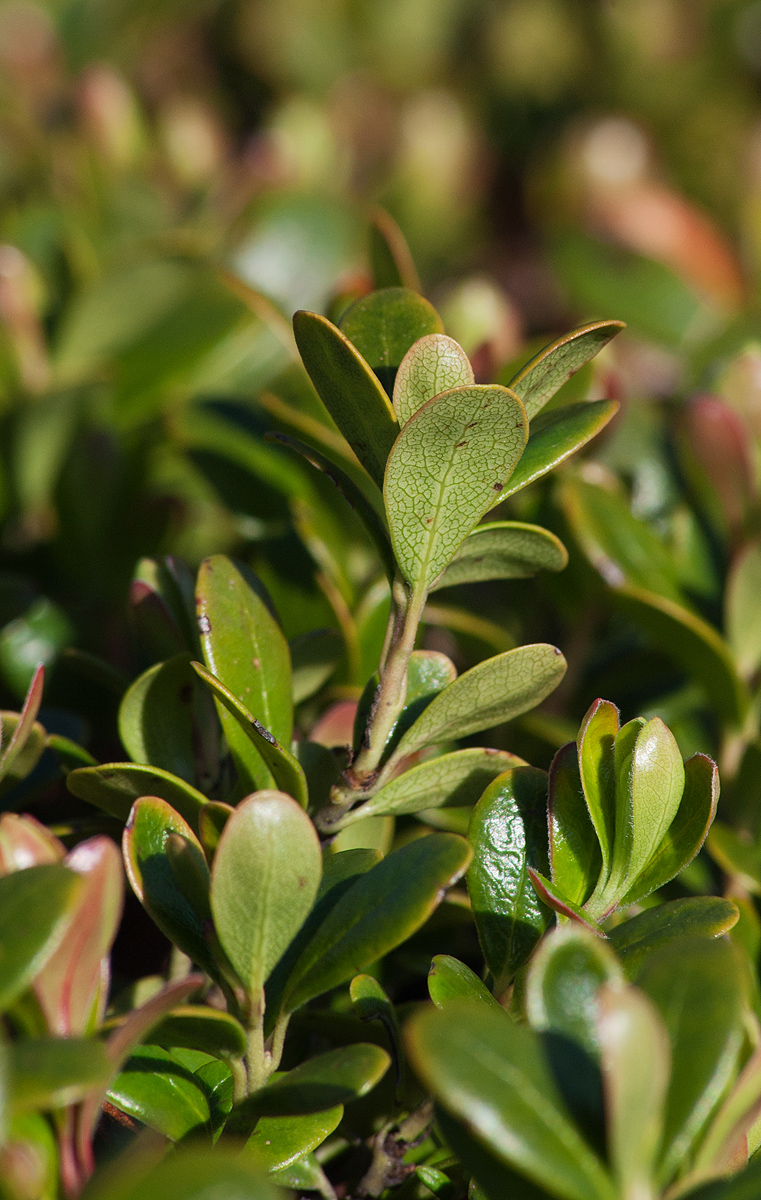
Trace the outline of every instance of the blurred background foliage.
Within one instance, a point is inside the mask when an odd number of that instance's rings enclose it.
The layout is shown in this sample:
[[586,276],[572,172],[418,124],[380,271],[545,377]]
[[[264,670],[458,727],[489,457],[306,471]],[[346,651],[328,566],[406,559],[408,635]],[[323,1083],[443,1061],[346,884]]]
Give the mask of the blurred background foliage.
[[[756,684],[761,657],[757,610],[761,404],[761,5],[757,0],[87,0],[3,0],[0,6],[0,687],[4,707],[17,707],[38,661],[51,668],[42,719],[47,729],[86,742],[98,757],[117,757],[113,717],[125,683],[165,648],[142,644],[136,632],[144,556],[177,555],[194,567],[209,553],[228,552],[253,565],[269,587],[290,639],[328,627],[342,635],[342,660],[321,692],[301,710],[305,729],[333,702],[354,702],[376,661],[389,601],[378,564],[359,524],[325,479],[264,434],[280,430],[343,455],[335,429],[297,362],[288,319],[301,306],[338,318],[353,298],[392,279],[377,250],[398,235],[378,206],[403,230],[426,293],[476,364],[479,380],[506,380],[540,345],[586,319],[621,318],[629,330],[563,389],[564,404],[608,396],[622,400],[622,414],[578,463],[505,503],[504,514],[543,522],[567,542],[572,560],[563,574],[446,592],[427,608],[426,645],[447,651],[461,667],[522,641],[554,641],[569,657],[569,676],[543,708],[493,738],[544,766],[597,694],[669,721],[685,752],[720,753],[731,800],[731,780],[758,753]],[[44,761],[8,806],[45,795],[58,770]]]

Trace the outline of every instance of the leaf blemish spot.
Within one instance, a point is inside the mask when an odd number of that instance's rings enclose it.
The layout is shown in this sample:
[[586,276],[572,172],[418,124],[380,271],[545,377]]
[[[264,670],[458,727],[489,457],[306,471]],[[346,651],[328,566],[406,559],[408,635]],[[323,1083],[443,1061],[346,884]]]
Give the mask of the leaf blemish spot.
[[198,625],[199,631],[203,634],[207,634],[211,632],[211,623],[207,615],[201,614],[198,618]]
[[502,490],[504,485],[500,482],[496,482],[493,486],[493,490],[498,492]]

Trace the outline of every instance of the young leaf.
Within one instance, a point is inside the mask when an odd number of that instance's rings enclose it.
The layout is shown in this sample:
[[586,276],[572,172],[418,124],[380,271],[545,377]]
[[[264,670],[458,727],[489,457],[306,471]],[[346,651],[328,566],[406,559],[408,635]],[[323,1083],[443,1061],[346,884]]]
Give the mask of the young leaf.
[[533,418],[578,369],[593,358],[610,340],[625,328],[625,323],[618,321],[607,321],[592,324],[575,329],[542,349],[510,381],[509,386],[523,400],[529,419]]
[[609,930],[608,937],[630,978],[634,978],[649,956],[675,940],[690,937],[717,938],[728,932],[738,921],[739,914],[736,905],[727,899],[707,896],[685,898],[668,902],[646,910]]
[[622,985],[622,972],[614,956],[603,941],[576,922],[571,922],[552,932],[542,944],[531,962],[526,985],[526,1011],[530,1024],[535,1030],[559,1033],[581,1045],[594,1058],[600,1057],[597,1023],[599,991],[605,985]]
[[242,1157],[263,1172],[276,1172],[291,1166],[322,1144],[338,1126],[343,1116],[344,1110],[341,1104],[321,1112],[292,1116],[266,1117],[260,1119],[242,1151]]
[[601,883],[605,883],[609,874],[613,851],[616,803],[616,782],[614,752],[614,742],[619,730],[619,717],[617,708],[608,701],[598,699],[590,708],[582,721],[577,742],[579,771],[589,814],[599,842],[602,860]]
[[326,318],[307,311],[297,311],[293,319],[294,336],[305,367],[320,398],[338,427],[373,480],[382,488],[386,459],[398,433],[398,425],[390,400],[368,363],[345,335]]
[[558,648],[545,644],[522,646],[486,660],[462,675],[439,694],[405,734],[395,751],[394,758],[400,758],[430,745],[465,736],[507,721],[537,705],[556,688],[566,671],[566,661]]
[[534,888],[541,901],[563,918],[569,918],[579,923],[600,937],[604,937],[605,933],[599,924],[582,908],[566,897],[556,885],[536,870],[528,867],[528,874]]
[[522,403],[504,387],[475,385],[446,391],[426,403],[405,425],[389,455],[385,476],[384,497],[393,547],[400,569],[409,583],[427,590],[455,554],[460,545],[503,490],[525,447],[528,427]]
[[191,666],[191,654],[183,653],[165,662],[156,664],[143,673],[125,692],[119,710],[119,735],[130,757],[137,763],[151,765],[167,771],[193,785],[196,778],[196,751],[199,740],[199,725],[194,719],[194,708],[205,695]]
[[720,938],[713,940],[692,937],[673,943],[648,957],[638,973],[637,982],[659,1009],[667,1028],[671,1046],[672,1072],[666,1107],[659,1177],[665,1183],[686,1159],[733,1074],[743,1041],[744,969],[736,949],[729,941]]
[[[203,561],[199,570],[196,595],[199,627],[205,662],[209,670],[279,743],[289,747],[293,720],[290,656],[287,641],[271,610],[269,599],[255,576],[223,555],[216,555]],[[218,700],[217,707],[236,765],[253,788],[269,784],[269,773],[250,739],[223,703]]]
[[571,406],[553,411],[540,417],[533,423],[524,452],[513,474],[502,493],[493,499],[495,504],[534,482],[564,461],[596,436],[609,423],[620,407],[617,401],[601,400]]
[[61,864],[43,864],[14,872],[0,878],[0,1011],[4,1011],[23,993],[57,948],[69,927],[84,883],[79,876]]
[[[45,678],[45,666],[38,665],[31,680],[22,709],[12,730],[5,727],[10,723],[4,721],[2,729],[2,745],[0,749],[0,779],[12,775],[18,777],[18,772],[13,770],[22,756],[26,759],[25,765],[30,772],[44,749],[44,731],[35,724],[42,700]],[[34,740],[35,744],[39,744],[39,752],[34,748],[32,758],[24,752],[37,727],[42,733],[41,745],[39,735]]]
[[404,357],[414,342],[427,335],[444,332],[441,319],[429,302],[417,292],[402,288],[385,288],[361,297],[348,308],[340,320],[341,330],[363,357],[380,381],[388,395],[392,395],[396,373]]
[[51,1038],[23,1039],[12,1044],[9,1049],[12,1085],[11,1102],[15,1111],[20,1112],[66,1107],[80,1100],[94,1088],[104,1084],[109,1076],[110,1064],[103,1043],[96,1040],[67,1037]]
[[537,1036],[477,1001],[455,1001],[442,1010],[426,1011],[412,1018],[408,1026],[407,1049],[418,1073],[439,1103],[496,1157],[562,1200],[614,1200],[615,1190],[604,1167],[573,1126],[558,1095]]
[[463,807],[475,804],[491,781],[509,768],[524,765],[523,760],[505,751],[477,747],[442,755],[417,765],[392,780],[360,807],[346,815],[339,824],[342,828],[368,816],[376,816],[388,814],[403,815],[440,807]]
[[656,850],[621,901],[622,907],[639,902],[679,874],[695,857],[704,843],[715,816],[719,794],[719,775],[717,765],[704,754],[696,754],[684,763],[685,785],[678,811]]
[[291,1013],[313,998],[339,985],[407,939],[420,927],[442,899],[444,891],[461,877],[471,858],[470,848],[463,838],[453,834],[433,834],[407,844],[389,855],[348,887],[315,930],[293,969],[285,989],[283,1008]]
[[413,343],[399,365],[393,389],[393,402],[400,425],[404,425],[425,403],[442,392],[475,383],[474,373],[469,359],[462,347],[453,339],[441,333],[434,333],[422,337]]
[[134,804],[123,835],[123,851],[126,870],[132,888],[146,910],[165,935],[195,962],[216,978],[217,969],[205,936],[205,926],[208,920],[208,894],[200,907],[182,889],[167,852],[167,841],[173,835],[179,835],[187,847],[200,876],[205,879],[208,893],[209,874],[202,848],[190,827],[166,802],[156,797],[143,797]]
[[593,827],[581,783],[576,742],[572,742],[559,749],[550,767],[548,786],[548,806],[549,850],[552,882],[576,905],[582,905],[592,893],[599,879],[602,863],[600,845]]
[[227,822],[215,855],[211,887],[211,904],[218,936],[242,982],[251,994],[257,993],[307,917],[316,896],[322,871],[319,841],[313,825],[300,806],[291,797],[279,792],[263,791],[239,804]]
[[666,1094],[669,1081],[670,1046],[666,1030],[654,1005],[637,989],[606,986],[600,991],[597,1027],[604,1080],[611,1165],[623,1196],[652,1195],[656,1162],[662,1131]]
[[761,592],[761,542],[756,541],[746,546],[734,562],[729,576],[725,600],[726,608],[725,616],[727,639],[734,654],[738,673],[743,680],[750,680],[761,665],[761,607],[758,603],[758,597]]
[[[308,798],[306,779],[301,765],[251,713],[240,700],[213,675],[198,663],[193,663],[194,669],[215,695],[221,709],[227,712],[238,732],[242,733],[249,747],[267,766],[279,788],[293,796],[304,808],[307,804]],[[236,762],[252,776],[256,771],[256,765],[249,757],[245,759],[239,749]],[[231,732],[226,730],[229,742]]]
[[527,873],[528,866],[547,872],[547,834],[546,817],[547,775],[542,771],[524,766],[510,769],[489,785],[473,811],[468,836],[473,849],[473,859],[467,874],[467,884],[479,938],[487,965],[494,978],[497,996],[503,993],[518,969],[527,960],[548,924],[550,914],[539,901]]
[[61,862],[65,856],[65,847],[43,824],[27,814],[22,816],[12,812],[5,812],[0,818],[0,876],[35,865]]
[[210,1119],[209,1105],[202,1083],[167,1050],[155,1045],[144,1045],[136,1048],[108,1090],[108,1101],[121,1111],[154,1129],[172,1141],[178,1141],[193,1130],[206,1125]]
[[553,534],[538,526],[516,521],[503,521],[479,525],[465,538],[455,556],[431,587],[431,591],[460,584],[499,579],[529,578],[539,570],[561,571],[566,566],[568,559],[567,551],[560,540]]
[[[684,791],[685,773],[681,755],[673,735],[658,717],[631,731],[637,736],[631,753],[622,752],[625,757],[621,767],[617,767],[615,834],[610,876],[604,890],[607,906],[612,908],[622,897],[648,863],[676,814]],[[624,737],[629,726],[624,726],[616,738],[615,755],[619,758],[619,739]],[[603,906],[602,895],[598,907]]]
[[206,797],[185,781],[160,768],[125,762],[78,768],[67,775],[67,787],[73,794],[123,822],[127,820],[134,802],[144,795],[155,795],[172,806],[193,829],[197,830],[201,810],[207,803]]
[[504,1011],[492,994],[478,976],[463,963],[448,955],[440,954],[433,957],[428,976],[428,988],[431,999],[438,1009],[444,1008],[454,1000],[469,999],[480,1001],[487,1005]]
[[102,836],[80,842],[66,857],[66,865],[84,880],[73,911],[73,927],[34,980],[34,990],[50,1032],[62,1037],[85,1035],[99,1024],[105,1010],[109,976],[109,953],[122,916],[124,884],[121,857],[117,848],[109,838]]

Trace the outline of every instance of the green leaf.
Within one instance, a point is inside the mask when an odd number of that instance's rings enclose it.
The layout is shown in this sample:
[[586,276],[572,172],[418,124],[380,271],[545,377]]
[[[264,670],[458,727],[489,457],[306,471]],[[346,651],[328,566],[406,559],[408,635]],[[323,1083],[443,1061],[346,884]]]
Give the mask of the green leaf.
[[[290,654],[286,639],[274,615],[266,592],[253,573],[237,565],[224,555],[216,555],[204,560],[199,570],[196,592],[198,621],[205,662],[209,670],[279,743],[289,747],[293,721]],[[223,703],[217,702],[217,709],[237,767],[253,790],[269,784],[269,774],[254,744]]]
[[202,848],[190,827],[170,805],[156,797],[143,797],[134,804],[124,831],[123,844],[125,866],[131,886],[146,910],[165,935],[195,962],[216,978],[217,969],[205,936],[205,926],[209,919],[208,900],[200,910],[195,901],[196,897],[187,895],[173,869],[166,845],[172,835],[178,835],[186,845],[200,876],[205,879],[208,890],[209,874]]
[[126,762],[79,768],[67,775],[67,787],[72,794],[125,822],[136,799],[146,795],[155,795],[169,804],[197,831],[201,809],[207,804],[206,797],[185,781],[160,768]]
[[428,988],[431,999],[438,1009],[444,1008],[454,1000],[466,999],[477,1000],[489,1006],[498,1008],[503,1011],[498,1002],[486,986],[472,970],[463,963],[449,955],[440,954],[433,957],[428,977]]
[[761,665],[761,607],[758,603],[758,598],[761,593],[761,542],[755,541],[744,547],[732,565],[725,595],[725,616],[727,639],[734,655],[738,673],[743,680],[749,681]]
[[395,751],[394,758],[400,758],[432,744],[442,743],[503,723],[536,706],[557,687],[566,670],[566,661],[558,649],[545,643],[520,647],[486,660],[462,675],[439,694],[405,734]]
[[244,986],[252,994],[259,992],[268,976],[299,930],[312,907],[319,885],[322,869],[319,840],[312,823],[298,803],[284,793],[264,791],[243,801],[228,820],[215,854],[211,888],[211,904],[218,936]]
[[[453,663],[445,654],[436,651],[418,650],[412,652],[407,666],[406,689],[404,707],[387,737],[382,762],[386,760],[405,732],[436,696],[456,678],[457,672]],[[354,746],[362,745],[376,697],[379,677],[376,671],[368,681],[358,704],[354,721]]]
[[346,336],[326,318],[306,311],[297,311],[292,320],[297,345],[308,374],[320,398],[338,427],[373,480],[382,488],[386,460],[398,432],[398,425],[390,400],[370,366]]
[[553,1200],[555,1193],[551,1194],[511,1168],[494,1154],[463,1124],[451,1117],[439,1104],[434,1109],[437,1124],[448,1146],[471,1175],[467,1195],[469,1200],[505,1200],[506,1196],[513,1200]]
[[652,907],[611,929],[607,935],[630,978],[634,977],[650,955],[666,947],[675,940],[690,937],[717,938],[728,932],[737,922],[739,915],[737,907],[730,901],[714,896],[682,898]]
[[15,779],[24,778],[33,768],[41,755],[44,748],[46,734],[42,727],[35,724],[42,700],[45,677],[45,668],[41,665],[36,668],[30,682],[22,710],[13,725],[7,718],[3,719],[0,731],[2,742],[0,753],[0,779],[10,775]]
[[291,640],[290,647],[292,666],[292,685],[294,705],[298,705],[315,694],[334,672],[345,652],[343,639],[336,629],[318,629],[299,635]]
[[[226,710],[235,725],[253,751],[267,766],[279,788],[291,795],[305,808],[308,801],[306,778],[299,761],[281,745],[267,728],[252,715],[241,701],[212,674],[199,664],[194,662],[193,668],[215,695],[221,709]],[[245,760],[239,750],[235,763],[249,773],[249,778],[253,777],[257,765],[249,758]],[[230,741],[230,730],[226,728],[226,735]]]
[[32,1179],[36,1188],[35,1197],[39,1200],[55,1200],[58,1195],[59,1170],[58,1153],[55,1136],[48,1118],[38,1113],[26,1113],[15,1116],[11,1122],[0,1156],[0,1162],[5,1170],[7,1188],[12,1196],[14,1185],[21,1185],[20,1196],[24,1196],[24,1186]]
[[609,874],[613,853],[616,806],[616,779],[614,753],[614,743],[619,730],[619,717],[617,708],[608,701],[597,699],[589,709],[582,722],[577,740],[579,771],[589,813],[600,847],[602,860],[601,881],[605,883]]
[[226,1135],[238,1137],[249,1135],[260,1116],[277,1117],[322,1113],[360,1098],[368,1093],[385,1074],[392,1060],[384,1049],[368,1043],[356,1043],[328,1051],[306,1060],[290,1071],[281,1074],[234,1107],[225,1129]]
[[212,1150],[204,1146],[192,1145],[169,1155],[157,1165],[151,1156],[125,1162],[115,1179],[111,1174],[92,1191],[93,1200],[116,1200],[114,1189],[118,1188],[118,1200],[206,1200],[216,1192],[230,1200],[274,1200],[280,1194],[266,1180],[256,1166],[246,1161],[238,1147],[230,1151],[217,1147]]
[[489,785],[473,811],[468,836],[473,849],[473,859],[467,874],[467,884],[479,938],[487,965],[494,978],[496,994],[501,995],[540,939],[549,921],[549,914],[538,899],[527,872],[529,866],[547,872],[546,773],[526,765],[506,770]]
[[45,1110],[69,1106],[80,1100],[92,1089],[104,1085],[110,1075],[110,1063],[103,1043],[95,1040],[66,1037],[50,1038],[26,1039],[15,1042],[9,1046],[11,1078],[11,1101],[15,1111],[20,1112]]
[[714,819],[719,795],[719,775],[717,765],[704,754],[695,754],[684,764],[685,785],[678,811],[656,850],[621,901],[622,906],[637,903],[678,875],[696,856],[704,842]]
[[533,868],[529,867],[528,874],[540,900],[554,911],[562,918],[567,918],[580,923],[599,937],[605,937],[604,931],[591,915],[564,895],[559,887]]
[[191,666],[191,653],[183,653],[165,662],[156,664],[143,673],[126,691],[119,709],[119,735],[130,757],[137,763],[151,765],[167,771],[193,785],[196,778],[196,749],[200,740],[199,722],[195,711],[206,697]]
[[[286,435],[277,433],[271,437],[294,450],[329,478],[359,516],[378,553],[384,569],[390,581],[394,581],[395,563],[390,543],[388,527],[382,509],[378,509],[342,468],[314,448]],[[377,495],[377,489],[372,489]]]
[[347,888],[314,932],[293,969],[287,984],[283,1004],[284,1011],[292,1012],[313,998],[339,985],[410,937],[425,921],[442,899],[444,891],[461,877],[471,857],[470,847],[464,839],[454,834],[433,834],[411,842],[390,854]]
[[667,1033],[655,1007],[638,989],[606,986],[602,989],[599,999],[598,1031],[606,1099],[609,1153],[614,1174],[623,1196],[653,1195],[656,1160],[662,1133],[666,1095],[669,1082],[670,1047]]
[[384,209],[376,208],[370,220],[370,257],[373,279],[377,289],[403,287],[420,293],[421,287],[415,264],[405,238],[398,224]]
[[551,1031],[562,1034],[579,1044],[594,1058],[600,1057],[597,1024],[599,990],[606,984],[622,985],[623,975],[614,955],[602,940],[576,922],[571,922],[553,931],[540,946],[530,965],[526,986],[526,1010],[531,1026],[538,1031]]
[[638,972],[637,983],[655,1003],[665,1022],[671,1044],[672,1072],[666,1107],[660,1169],[661,1182],[666,1182],[686,1159],[733,1075],[743,1041],[744,967],[736,949],[728,940],[690,937],[672,943],[649,956]]
[[442,320],[429,302],[416,291],[395,287],[372,292],[354,302],[341,318],[341,330],[363,357],[380,381],[388,395],[392,395],[396,373],[404,357],[412,345],[422,337],[443,332]]
[[[594,909],[590,903],[590,910],[596,913],[614,908],[650,861],[677,812],[684,792],[685,778],[684,766],[675,738],[660,718],[656,717],[640,727],[631,722],[620,731],[616,738],[615,751],[617,774],[615,832],[610,877]],[[629,727],[635,744],[628,754],[630,738],[621,752],[623,761],[619,767],[619,740],[626,737]]]
[[474,805],[494,778],[511,767],[524,765],[522,760],[507,752],[477,747],[439,756],[413,767],[387,784],[359,808],[346,815],[339,824],[342,828],[368,816],[389,814],[402,815],[440,807],[461,807]]
[[294,1116],[264,1117],[259,1120],[254,1131],[246,1143],[242,1153],[244,1158],[263,1171],[273,1172],[287,1168],[318,1147],[337,1127],[342,1119],[344,1110],[341,1104],[321,1112]]
[[579,368],[589,361],[615,336],[626,326],[622,321],[607,321],[592,324],[575,329],[542,349],[510,380],[509,386],[523,400],[528,416],[531,420]]
[[741,837],[728,826],[721,822],[715,821],[708,834],[706,845],[711,856],[728,875],[737,879],[742,887],[753,894],[761,894],[761,855],[756,846]]
[[593,892],[599,878],[602,864],[600,845],[592,823],[581,783],[577,745],[571,742],[562,747],[556,754],[550,767],[548,786],[549,851],[552,881],[575,905],[582,905]]
[[17,696],[23,697],[34,684],[40,665],[51,668],[63,650],[74,641],[74,630],[68,617],[59,606],[46,597],[38,597],[25,613],[6,624],[0,631],[0,669],[8,685]]
[[537,1036],[477,1001],[455,1001],[442,1010],[427,1011],[413,1017],[408,1026],[407,1047],[417,1072],[440,1104],[496,1157],[563,1200],[613,1200],[615,1192],[605,1168],[574,1128],[558,1095]]
[[129,591],[130,614],[141,640],[156,658],[163,660],[197,647],[198,637],[195,621],[194,578],[188,566],[180,559],[167,557],[159,559],[143,558],[138,562]]
[[209,1105],[201,1083],[167,1051],[158,1046],[146,1045],[136,1049],[108,1090],[108,1100],[121,1111],[156,1130],[172,1141],[178,1141],[192,1130],[207,1124],[210,1119]]
[[83,886],[81,879],[76,873],[59,864],[46,864],[31,867],[0,877],[0,1011],[5,1011],[27,988],[57,948],[69,927],[77,901]]
[[757,1047],[745,1064],[738,1078],[725,1098],[700,1144],[688,1177],[691,1184],[732,1172],[738,1161],[744,1162],[750,1149],[748,1134],[758,1119],[761,1106],[761,1051]]
[[498,502],[519,491],[549,472],[593,439],[609,422],[619,409],[618,401],[601,400],[569,406],[552,411],[539,417],[533,422],[527,444],[519,463],[504,490],[494,502]]
[[440,333],[432,333],[420,338],[412,344],[402,359],[397,372],[393,390],[393,403],[399,422],[402,426],[428,401],[442,392],[476,383],[469,357],[454,339]]
[[538,526],[516,521],[503,521],[479,525],[465,538],[455,556],[431,587],[431,591],[462,584],[498,579],[528,578],[540,570],[560,571],[566,566],[568,559],[567,551],[560,540],[553,534]]
[[465,538],[502,493],[526,445],[528,426],[522,404],[509,390],[495,385],[472,385],[442,393],[426,403],[405,425],[389,454],[384,483],[384,495],[392,543],[400,569],[408,582],[426,590],[451,560]]
[[689,1191],[686,1195],[685,1200],[756,1200],[761,1191],[761,1159],[754,1159],[746,1169],[728,1179],[721,1179]]
[[210,866],[212,864],[220,838],[228,819],[234,811],[234,807],[223,802],[209,801],[205,806],[200,815],[198,825],[199,838]]
[[246,1031],[234,1017],[227,1013],[202,1005],[183,1005],[174,1009],[155,1025],[150,1032],[151,1043],[170,1050],[178,1046],[201,1051],[222,1058],[232,1057],[240,1058],[245,1055],[247,1047]]

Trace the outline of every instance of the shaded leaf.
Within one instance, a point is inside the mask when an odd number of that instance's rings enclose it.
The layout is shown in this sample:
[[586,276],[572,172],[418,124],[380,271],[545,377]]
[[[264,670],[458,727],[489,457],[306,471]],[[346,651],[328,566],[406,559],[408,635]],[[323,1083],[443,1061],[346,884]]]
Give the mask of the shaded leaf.
[[432,305],[416,291],[396,287],[380,289],[358,299],[346,310],[341,319],[341,330],[363,357],[382,384],[388,395],[392,394],[396,372],[412,344],[423,336],[443,332],[442,322]]
[[496,502],[507,498],[549,472],[593,439],[609,423],[620,407],[616,400],[599,400],[570,406],[550,412],[539,417],[533,422],[523,455],[507,485]]
[[315,694],[332,675],[344,654],[344,641],[336,629],[318,629],[308,633],[302,634],[291,640],[290,645],[292,669],[293,702],[297,705]]
[[727,639],[735,657],[738,673],[742,679],[749,680],[761,665],[761,607],[758,603],[758,598],[761,593],[761,542],[754,542],[744,547],[733,564],[729,575],[725,597]]
[[207,802],[206,797],[185,781],[160,768],[125,762],[78,768],[67,775],[67,787],[75,796],[92,804],[122,821],[126,821],[135,801],[144,795],[155,795],[171,805],[193,829],[197,831],[200,812]]
[[591,819],[582,787],[576,742],[572,742],[559,749],[550,767],[548,785],[548,805],[549,851],[552,882],[575,904],[582,905],[594,890],[600,874],[602,863],[600,845]]
[[119,707],[119,736],[129,755],[136,763],[147,764],[167,771],[191,784],[196,780],[196,748],[200,739],[194,711],[204,693],[191,666],[191,654],[184,652],[165,662],[156,664],[143,673],[126,691]]
[[240,1058],[244,1056],[247,1048],[246,1031],[232,1015],[203,1005],[183,1005],[175,1008],[158,1022],[150,1032],[151,1043],[170,1050],[178,1046],[198,1050],[221,1058],[231,1057]]
[[69,927],[83,884],[78,874],[59,864],[41,864],[0,877],[0,1010],[5,1010],[23,993],[57,948]]
[[415,291],[421,291],[420,282],[414,262],[405,238],[397,222],[383,209],[375,208],[370,221],[370,260],[375,287],[379,289],[402,287]]
[[145,1045],[135,1050],[108,1090],[108,1099],[115,1107],[154,1129],[173,1141],[178,1141],[193,1129],[207,1124],[210,1119],[210,1112],[204,1089],[193,1073],[176,1061],[169,1051],[153,1045]]
[[431,999],[436,1007],[441,1009],[454,1000],[463,999],[478,1000],[493,1007],[501,1008],[498,1002],[478,976],[465,964],[445,953],[434,956],[428,976],[428,988]]
[[516,521],[503,521],[482,524],[466,537],[455,556],[438,579],[432,584],[431,591],[460,584],[499,579],[527,578],[542,570],[560,571],[567,565],[568,555],[561,541],[552,533],[538,526]]
[[623,975],[614,955],[602,940],[576,922],[571,922],[554,931],[543,943],[532,960],[526,984],[526,1011],[532,1027],[538,1031],[550,1031],[562,1034],[579,1044],[595,1059],[600,1055],[597,1022],[600,989],[605,985],[621,985]]
[[715,821],[708,834],[706,845],[711,856],[728,875],[737,879],[744,889],[754,894],[761,894],[761,856],[755,845],[738,834],[723,822]]
[[156,1166],[152,1157],[126,1163],[115,1179],[109,1178],[93,1192],[94,1200],[113,1200],[113,1188],[119,1187],[118,1200],[208,1200],[209,1193],[216,1191],[234,1200],[276,1200],[277,1192],[263,1177],[259,1169],[245,1160],[237,1147],[231,1152],[217,1146],[214,1150],[197,1145],[185,1148],[168,1156]]
[[509,385],[524,402],[529,419],[533,418],[578,369],[593,358],[610,340],[625,328],[625,323],[618,321],[606,321],[584,326],[573,330],[542,349],[511,379]]
[[725,899],[707,896],[685,898],[667,902],[648,909],[609,930],[608,937],[630,978],[634,978],[649,956],[677,939],[694,936],[713,938],[726,934],[736,923],[739,915],[736,905]]
[[110,1071],[110,1063],[103,1043],[95,1040],[67,1037],[51,1038],[23,1039],[13,1043],[9,1048],[11,1077],[11,1097],[14,1110],[20,1112],[64,1107],[77,1102],[94,1088],[106,1084]]

